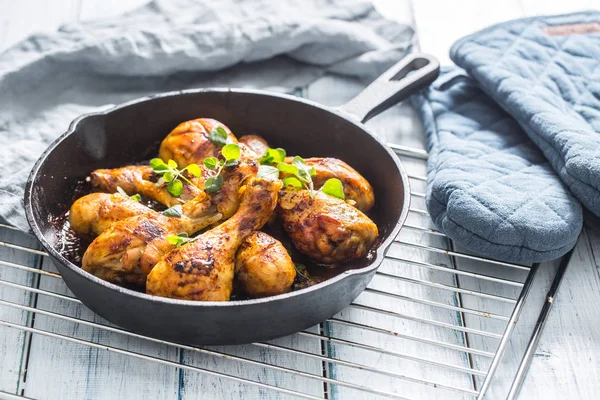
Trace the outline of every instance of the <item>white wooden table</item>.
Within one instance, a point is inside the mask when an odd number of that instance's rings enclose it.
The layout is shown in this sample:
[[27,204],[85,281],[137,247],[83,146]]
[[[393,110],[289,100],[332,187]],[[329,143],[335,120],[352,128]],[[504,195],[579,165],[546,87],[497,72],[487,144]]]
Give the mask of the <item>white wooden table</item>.
[[[254,365],[178,349],[130,336],[125,336],[36,312],[34,322],[27,310],[4,307],[0,302],[0,319],[108,346],[121,347],[167,361],[155,363],[50,337],[31,334],[0,325],[0,392],[13,393],[39,399],[139,399],[288,398],[285,394],[205,374],[174,368],[169,362],[204,368],[296,390],[323,398],[323,382]],[[577,245],[522,389],[520,398],[567,399],[597,399],[600,389],[600,234],[586,228]],[[420,50],[436,55],[445,65],[449,46],[459,37],[490,24],[520,17],[600,8],[599,0],[571,0],[564,2],[537,0],[412,0],[377,0],[376,5],[386,17],[413,24],[416,28]],[[113,16],[142,4],[144,0],[0,0],[0,51],[35,31],[50,31],[67,22]],[[374,374],[341,365],[331,366],[326,377],[375,387],[411,398],[430,398],[442,396],[435,388],[406,384],[394,378],[393,374],[409,374],[417,368],[431,380],[450,385],[468,384],[464,375],[448,369],[412,364],[409,359],[339,344],[327,343],[327,352],[337,358],[394,371],[389,375]],[[4,247],[0,249],[0,279],[14,283],[12,287],[0,286],[0,299],[99,323],[103,320],[68,298],[35,296],[14,286],[20,285],[69,294],[62,281],[52,276],[53,266],[38,254]],[[486,398],[505,398],[556,269],[557,263],[547,263],[540,266],[519,322]],[[263,346],[210,348],[251,359],[321,375],[323,366],[319,357],[305,357],[301,352],[322,354],[321,342],[313,340],[318,331],[316,327],[306,333],[272,342],[296,350],[292,352],[272,352]],[[459,359],[456,352],[367,330],[345,329],[342,323],[328,325],[327,335],[408,355],[419,355],[451,364],[487,368],[489,361]],[[424,148],[421,126],[409,106],[401,104],[368,124],[388,140],[414,147]],[[384,324],[401,336],[417,335],[463,345],[461,336],[435,326],[424,326],[350,308],[341,314],[341,318],[371,325]],[[411,302],[402,303],[368,292],[359,297],[358,303],[396,311],[409,312],[444,323],[449,314]],[[376,277],[370,287],[375,290],[404,292],[453,307],[457,298],[424,286],[410,286],[406,282]],[[455,267],[465,271],[501,276],[506,279],[523,280],[523,271],[460,259]],[[382,269],[425,281],[432,280],[450,285],[447,275],[388,263]],[[501,317],[512,309],[513,303],[493,303],[482,297],[463,296],[462,307],[489,310]],[[442,237],[405,229],[401,239],[443,248],[448,245]],[[391,252],[438,265],[447,265],[448,256],[420,252],[416,249],[399,248]],[[0,228],[0,241],[35,248],[35,240],[21,233]],[[467,315],[464,326],[503,333],[499,321]],[[470,288],[503,296],[516,296],[518,289],[489,282]],[[329,398],[371,398],[366,394],[341,386],[328,393]],[[44,276],[2,266],[2,261],[42,268],[50,272]],[[405,159],[410,174],[421,176],[425,173],[424,160]],[[327,92],[314,85],[304,95],[327,104]],[[469,345],[482,350],[494,351],[486,338],[474,335]],[[415,212],[408,221],[415,225],[430,226],[427,216]],[[423,198],[417,195],[413,197],[413,208],[424,209]],[[417,179],[412,181],[414,192],[423,192],[425,184]],[[464,398],[464,393],[442,392],[445,398]],[[469,276],[461,276],[461,285],[468,285]]]

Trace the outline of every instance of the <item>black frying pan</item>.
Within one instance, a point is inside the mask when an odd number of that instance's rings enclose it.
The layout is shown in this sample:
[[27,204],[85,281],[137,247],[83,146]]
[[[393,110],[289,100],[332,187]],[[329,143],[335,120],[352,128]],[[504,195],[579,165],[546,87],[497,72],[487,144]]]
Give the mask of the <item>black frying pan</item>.
[[[26,216],[33,232],[48,252],[72,292],[88,307],[111,322],[138,333],[176,342],[192,344],[234,344],[265,340],[290,334],[314,325],[336,314],[352,302],[367,286],[405,220],[409,209],[410,193],[407,175],[397,156],[361,123],[374,116],[432,82],[439,74],[439,64],[433,57],[413,53],[387,71],[350,102],[337,109],[331,109],[301,98],[253,90],[203,89],[166,93],[134,100],[105,112],[86,115],[74,121],[67,132],[55,141],[38,160],[30,174],[25,193]],[[75,183],[95,169],[117,167],[155,157],[160,141],[180,122],[200,117],[214,118],[224,123],[236,134],[253,133],[262,135],[271,145],[305,157],[335,157],[345,161],[368,179],[375,191],[376,205],[372,217],[381,231],[375,255],[358,268],[348,270],[328,280],[304,289],[268,298],[223,302],[196,302],[150,296],[106,282],[84,271],[61,255],[59,229],[54,222],[70,207]]]

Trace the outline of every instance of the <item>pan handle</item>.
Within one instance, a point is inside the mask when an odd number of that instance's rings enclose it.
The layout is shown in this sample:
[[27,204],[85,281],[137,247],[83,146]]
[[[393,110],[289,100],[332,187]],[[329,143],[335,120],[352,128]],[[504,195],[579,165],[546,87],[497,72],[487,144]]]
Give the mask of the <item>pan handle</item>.
[[353,99],[338,108],[342,112],[351,114],[363,123],[432,83],[439,76],[440,66],[438,60],[430,55],[419,53],[411,53],[381,75]]

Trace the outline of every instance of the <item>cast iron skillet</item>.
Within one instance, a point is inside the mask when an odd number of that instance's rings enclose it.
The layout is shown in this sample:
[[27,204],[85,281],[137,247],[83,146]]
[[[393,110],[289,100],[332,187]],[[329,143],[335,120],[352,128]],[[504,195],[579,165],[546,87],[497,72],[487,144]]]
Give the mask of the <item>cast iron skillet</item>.
[[[32,230],[49,254],[70,289],[86,306],[113,323],[141,334],[186,344],[235,344],[266,340],[303,330],[332,316],[346,307],[363,291],[374,275],[386,252],[406,219],[410,200],[409,182],[405,170],[396,155],[361,124],[435,80],[439,72],[438,61],[428,55],[412,54],[387,71],[350,102],[337,109],[331,109],[301,98],[253,90],[221,89],[203,89],[166,93],[134,100],[104,112],[85,115],[74,121],[67,132],[55,141],[38,160],[29,177],[25,193],[26,216]],[[380,240],[373,256],[356,269],[351,269],[316,285],[286,294],[261,299],[224,302],[196,302],[150,296],[106,282],[86,272],[66,259],[59,250],[59,228],[53,222],[70,207],[75,183],[96,169],[118,167],[156,156],[159,143],[178,122],[207,116],[221,121],[237,134],[256,133],[264,136],[271,145],[285,148],[291,153],[307,157],[337,157],[354,167],[369,180],[375,190],[376,206],[372,216],[380,231]]]

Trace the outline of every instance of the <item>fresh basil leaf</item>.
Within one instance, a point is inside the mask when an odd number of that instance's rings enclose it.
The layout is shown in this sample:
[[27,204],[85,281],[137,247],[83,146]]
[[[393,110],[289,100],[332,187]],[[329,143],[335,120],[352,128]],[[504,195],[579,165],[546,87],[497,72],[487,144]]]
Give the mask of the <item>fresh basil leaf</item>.
[[168,165],[164,163],[163,159],[158,158],[154,158],[150,160],[150,164],[153,170],[153,171],[158,172],[165,171],[169,169]]
[[166,216],[173,217],[181,217],[182,215],[182,206],[180,205],[175,205],[163,211],[162,214]]
[[258,161],[262,165],[272,165],[280,163],[284,161],[286,156],[286,151],[281,148],[268,148]]
[[282,163],[277,164],[277,169],[285,174],[298,175],[299,171],[298,167],[297,167],[293,165]]
[[224,128],[220,126],[218,126],[213,129],[209,134],[209,138],[212,143],[221,147],[226,146],[227,142],[228,135]]
[[268,180],[275,181],[279,178],[279,170],[276,168],[272,166],[264,165],[260,165],[258,171],[257,176]]
[[213,157],[209,157],[204,160],[204,165],[207,169],[212,170],[214,170],[217,166],[218,162],[219,162],[217,158]]
[[331,178],[326,181],[321,189],[321,191],[331,196],[336,197],[343,200],[345,199],[345,195],[344,195],[342,182],[336,178]]
[[303,186],[302,182],[297,178],[294,176],[289,176],[283,179],[283,185],[286,186],[290,186],[298,188],[302,188]]
[[315,176],[316,174],[316,168],[314,167],[313,166],[310,170],[310,176],[311,178]]
[[236,144],[232,143],[228,143],[230,144],[227,144],[222,148],[221,153],[225,159],[226,161],[233,160],[238,160],[240,156],[240,147]]
[[167,186],[167,190],[171,195],[175,197],[179,197],[182,193],[183,189],[183,185],[181,181],[177,179],[173,179]]
[[200,177],[201,175],[201,171],[200,167],[196,164],[190,164],[185,168],[188,172],[190,174],[195,177]]
[[130,197],[130,198],[138,202],[141,202],[142,199],[140,194],[136,194],[131,196]]
[[223,183],[223,178],[222,174],[217,176],[208,178],[205,184],[205,192],[210,193],[214,193],[218,192],[221,188]]

